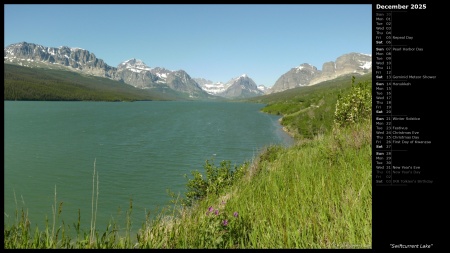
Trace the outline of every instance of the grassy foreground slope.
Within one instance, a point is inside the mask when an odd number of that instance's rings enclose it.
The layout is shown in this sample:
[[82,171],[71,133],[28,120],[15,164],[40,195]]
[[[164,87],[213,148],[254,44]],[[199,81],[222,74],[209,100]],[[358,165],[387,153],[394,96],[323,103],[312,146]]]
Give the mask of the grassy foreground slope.
[[246,173],[220,194],[210,194],[192,208],[180,211],[178,219],[161,219],[148,224],[139,235],[138,248],[249,248],[253,249],[264,248],[276,249],[287,248],[372,248],[372,198],[371,147],[371,126],[369,122],[352,128],[342,130],[338,133],[320,136],[311,141],[301,143],[289,148],[271,147],[251,164],[241,166]]
[[[172,203],[155,218],[147,220],[137,234],[120,234],[115,230],[116,224],[111,224],[111,230],[99,231],[93,227],[92,231],[79,232],[76,239],[64,237],[64,223],[57,223],[45,230],[32,232],[25,215],[17,219],[17,224],[5,228],[5,248],[218,248],[282,249],[297,248],[372,248],[372,179],[371,156],[372,152],[371,95],[371,81],[361,82],[357,77],[354,84],[349,76],[342,84],[339,100],[336,92],[328,92],[329,87],[310,87],[318,90],[307,93],[296,92],[273,95],[282,96],[282,100],[277,100],[272,96],[268,107],[287,105],[278,111],[283,115],[311,115],[300,110],[309,109],[316,115],[315,108],[330,108],[327,115],[331,120],[323,122],[323,129],[312,135],[303,137],[296,135],[297,143],[290,147],[270,146],[252,160],[238,166],[231,166],[229,162],[223,160],[218,166],[212,161],[206,161],[203,172],[194,170],[187,181],[185,196],[174,194]],[[297,121],[282,121],[286,127],[293,129]],[[299,103],[303,105],[311,100],[310,107],[296,107]],[[313,102],[325,101],[318,107]],[[336,100],[328,97],[335,96]]]
[[[344,248],[372,248],[372,169],[371,162],[372,146],[371,101],[371,79],[368,75],[357,78],[350,77],[309,88],[303,93],[301,89],[290,93],[276,94],[270,97],[262,97],[260,101],[271,102],[263,110],[279,108],[277,113],[299,120],[306,118],[316,119],[310,115],[323,115],[319,129],[311,128],[313,135],[302,136],[297,134],[297,144],[291,147],[270,146],[252,161],[232,169],[225,161],[216,166],[207,161],[205,165],[205,173],[193,172],[187,184],[187,204],[190,208],[181,208],[177,219],[161,219],[144,228],[139,237],[138,247],[149,248],[159,247],[166,248]],[[295,120],[287,121],[282,120],[283,124],[290,129],[300,125]]]

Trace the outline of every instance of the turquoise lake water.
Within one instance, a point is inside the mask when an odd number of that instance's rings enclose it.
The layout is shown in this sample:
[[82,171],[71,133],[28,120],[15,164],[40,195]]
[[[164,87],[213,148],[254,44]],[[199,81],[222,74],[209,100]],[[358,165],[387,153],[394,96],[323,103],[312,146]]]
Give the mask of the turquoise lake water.
[[167,190],[183,195],[187,181],[184,175],[194,170],[203,171],[204,161],[213,159],[217,166],[223,160],[230,160],[233,165],[238,165],[253,158],[265,147],[272,144],[291,145],[294,141],[283,132],[278,122],[279,117],[259,112],[264,105],[247,103],[215,102],[163,102],[159,101],[139,102],[70,102],[4,101],[4,224],[12,223],[16,209],[26,209],[33,228],[37,224],[42,232],[47,216],[51,225],[56,186],[57,207],[62,202],[61,220],[70,225],[77,222],[80,209],[82,228],[89,228],[91,220],[94,161],[99,180],[99,189],[96,224],[97,228],[104,231],[109,222],[113,221],[120,226],[126,225],[125,214],[132,200],[132,230],[138,230],[145,220],[146,212],[167,205],[170,199]]

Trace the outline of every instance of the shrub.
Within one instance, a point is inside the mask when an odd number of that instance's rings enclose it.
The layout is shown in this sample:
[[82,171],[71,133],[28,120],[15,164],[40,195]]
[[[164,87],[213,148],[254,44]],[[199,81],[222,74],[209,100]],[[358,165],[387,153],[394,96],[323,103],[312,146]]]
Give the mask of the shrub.
[[339,95],[336,105],[335,114],[335,119],[334,121],[337,126],[345,126],[366,120],[371,118],[372,108],[372,96],[371,87],[367,81],[362,83],[360,82],[355,85],[354,82],[355,77],[353,75],[352,80],[352,86],[350,91],[347,95],[342,97]]
[[198,171],[191,171],[193,178],[189,179],[186,186],[187,190],[185,194],[185,199],[183,200],[183,204],[189,206],[195,201],[202,199],[210,194],[218,195],[228,186],[232,185],[233,182],[244,174],[244,170],[245,164],[239,167],[235,166],[233,170],[231,168],[231,161],[222,161],[219,167],[216,167],[213,162],[206,160],[204,167],[206,174],[206,179],[204,179],[202,174]]

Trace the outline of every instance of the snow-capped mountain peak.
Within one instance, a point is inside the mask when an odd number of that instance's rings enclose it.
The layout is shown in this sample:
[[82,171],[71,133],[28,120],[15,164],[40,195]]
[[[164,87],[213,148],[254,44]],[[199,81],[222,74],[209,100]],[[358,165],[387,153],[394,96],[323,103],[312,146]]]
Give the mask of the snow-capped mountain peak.
[[144,61],[134,58],[133,58],[119,64],[118,67],[118,69],[128,69],[134,72],[140,73],[143,71],[150,71],[153,69],[149,67],[143,62]]
[[308,63],[304,63],[295,68],[295,72],[298,73],[303,70],[304,71],[309,71],[314,72],[318,70],[315,67]]
[[239,76],[234,78],[233,78],[229,81],[226,83],[231,83],[236,81],[240,79],[245,79],[249,78],[247,74],[243,74]]

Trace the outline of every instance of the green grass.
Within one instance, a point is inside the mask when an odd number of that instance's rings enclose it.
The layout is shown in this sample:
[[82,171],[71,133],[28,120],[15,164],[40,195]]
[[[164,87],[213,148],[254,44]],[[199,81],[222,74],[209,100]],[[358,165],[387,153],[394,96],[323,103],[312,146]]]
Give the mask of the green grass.
[[[52,222],[41,231],[37,228],[32,228],[24,210],[16,211],[14,224],[4,225],[4,248],[118,248],[182,249],[219,248],[239,249],[338,248],[372,248],[372,170],[371,166],[372,142],[372,126],[370,117],[366,120],[343,126],[338,126],[331,121],[325,125],[329,130],[316,132],[311,136],[298,136],[296,144],[290,147],[270,146],[251,160],[234,168],[237,173],[229,173],[233,169],[224,161],[218,166],[207,161],[205,165],[206,173],[187,180],[187,192],[198,190],[195,201],[188,201],[179,194],[172,193],[172,202],[158,212],[155,218],[150,219],[150,212],[136,234],[130,232],[130,219],[126,220],[126,231],[119,231],[118,224],[112,222],[103,231],[95,226],[96,205],[98,197],[98,185],[95,184],[96,176],[94,163],[91,223],[90,231],[81,231],[79,221],[70,226],[59,220],[60,208],[57,203],[56,188]],[[327,107],[335,93],[329,93],[319,88],[308,95],[301,95],[305,101],[325,101],[322,107]],[[281,111],[293,114],[301,114],[302,107],[291,108],[287,106]],[[272,97],[273,106],[282,103],[295,104],[285,93],[282,98],[284,102],[277,101]],[[350,78],[348,87],[338,91],[344,94],[351,92]],[[76,237],[70,237],[68,231],[75,229]],[[131,215],[132,205],[131,200],[127,216]],[[334,107],[329,113],[334,114]],[[290,123],[285,127],[293,127]]]
[[[372,248],[372,191],[371,146],[371,126],[369,122],[352,128],[339,130],[332,134],[319,136],[311,141],[306,141],[289,148],[270,148],[251,164],[247,165],[247,173],[231,187],[225,190],[219,195],[210,195],[191,209],[179,209],[177,218],[169,221],[158,220],[146,227],[139,242],[140,248],[258,248],[278,249],[289,248]],[[219,210],[219,215],[206,214],[209,207]],[[224,227],[222,223],[226,218],[229,224]],[[237,218],[233,216],[234,212],[239,213]]]

